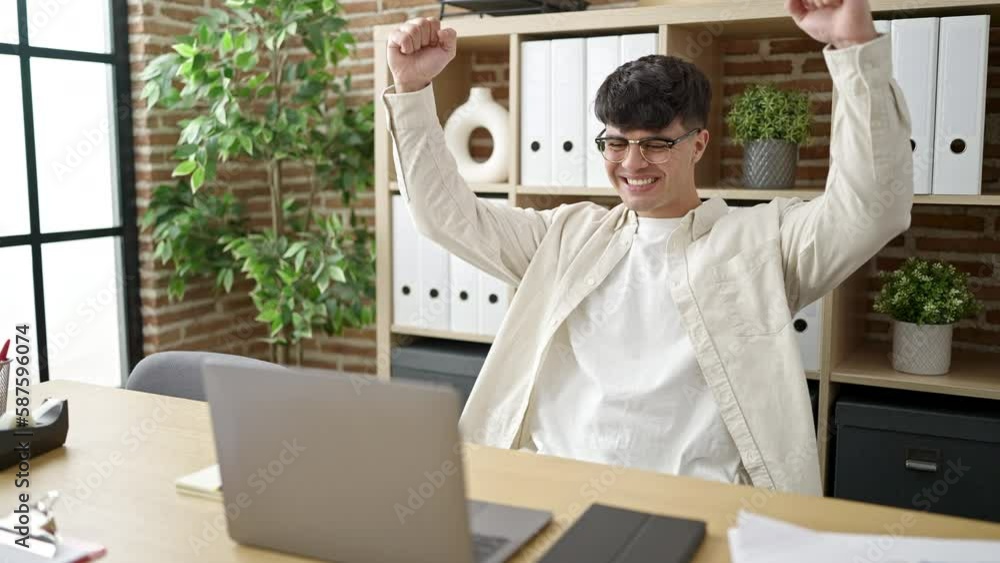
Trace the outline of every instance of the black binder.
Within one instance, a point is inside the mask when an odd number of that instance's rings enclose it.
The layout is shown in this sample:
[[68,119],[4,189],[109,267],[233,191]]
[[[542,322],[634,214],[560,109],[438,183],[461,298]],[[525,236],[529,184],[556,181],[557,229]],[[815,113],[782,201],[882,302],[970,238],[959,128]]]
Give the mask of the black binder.
[[588,509],[542,558],[541,563],[686,563],[690,561],[705,537],[706,522],[649,514],[594,503]]

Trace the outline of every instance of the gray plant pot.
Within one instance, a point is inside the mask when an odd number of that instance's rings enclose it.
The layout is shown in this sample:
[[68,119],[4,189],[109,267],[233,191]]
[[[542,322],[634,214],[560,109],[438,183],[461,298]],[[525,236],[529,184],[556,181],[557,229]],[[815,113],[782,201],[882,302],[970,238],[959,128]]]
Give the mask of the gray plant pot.
[[893,367],[896,371],[919,375],[943,375],[949,371],[951,362],[951,349],[953,330],[953,324],[939,325],[922,325],[895,320],[893,336],[893,353],[892,357]]
[[745,142],[744,150],[743,173],[743,183],[745,188],[768,189],[786,189],[794,186],[798,159],[798,145],[789,141],[768,139]]

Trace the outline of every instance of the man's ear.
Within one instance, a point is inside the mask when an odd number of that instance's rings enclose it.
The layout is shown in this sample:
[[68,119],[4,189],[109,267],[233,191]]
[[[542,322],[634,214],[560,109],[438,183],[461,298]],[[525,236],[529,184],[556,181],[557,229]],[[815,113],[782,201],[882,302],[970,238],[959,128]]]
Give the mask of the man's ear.
[[707,129],[703,129],[695,136],[694,143],[694,150],[692,156],[692,164],[695,164],[700,161],[708,146],[710,141],[710,134]]

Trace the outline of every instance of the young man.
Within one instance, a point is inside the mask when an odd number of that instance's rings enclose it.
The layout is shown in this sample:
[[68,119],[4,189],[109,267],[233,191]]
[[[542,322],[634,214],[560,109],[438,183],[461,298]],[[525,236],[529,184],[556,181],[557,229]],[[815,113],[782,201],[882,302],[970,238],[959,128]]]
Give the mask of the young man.
[[791,319],[797,311],[831,291],[909,225],[913,191],[909,117],[900,91],[891,78],[890,40],[876,34],[867,0],[789,0],[786,6],[800,29],[827,45],[823,51],[838,94],[831,136],[831,165],[825,194],[811,201],[781,198],[751,208],[729,209],[722,199],[698,200],[693,173],[713,134],[705,128],[711,93],[706,77],[692,65],[672,57],[648,56],[621,66],[601,86],[594,110],[606,127],[600,140],[609,179],[623,200],[611,211],[589,202],[542,211],[494,206],[477,198],[458,174],[438,121],[430,82],[456,54],[456,32],[429,18],[403,23],[388,39],[388,61],[395,83],[383,95],[394,145],[397,179],[418,230],[454,254],[518,289],[461,419],[464,439],[477,443],[803,493],[821,494],[817,449],[806,385]]

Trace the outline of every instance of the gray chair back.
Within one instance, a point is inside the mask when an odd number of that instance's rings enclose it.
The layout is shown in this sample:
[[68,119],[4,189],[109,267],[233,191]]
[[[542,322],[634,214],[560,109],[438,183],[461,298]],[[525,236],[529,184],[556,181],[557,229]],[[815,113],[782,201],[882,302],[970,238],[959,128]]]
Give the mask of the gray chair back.
[[202,363],[209,358],[216,362],[234,366],[259,367],[267,366],[280,367],[265,361],[239,356],[208,352],[169,351],[152,354],[139,362],[131,373],[126,383],[126,389],[203,401],[206,400],[202,378]]

